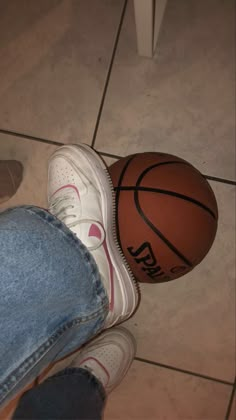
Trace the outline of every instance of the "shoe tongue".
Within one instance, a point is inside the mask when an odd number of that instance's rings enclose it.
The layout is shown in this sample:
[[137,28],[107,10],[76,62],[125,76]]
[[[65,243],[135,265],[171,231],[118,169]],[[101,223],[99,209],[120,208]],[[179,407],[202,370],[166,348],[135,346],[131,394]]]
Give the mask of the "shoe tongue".
[[70,186],[68,187],[59,188],[57,191],[56,190],[52,196],[50,201],[51,201],[50,205],[56,207],[56,210],[60,210],[62,207],[64,210],[69,206],[67,205],[78,204],[79,201],[80,203],[80,199],[77,195],[75,191]]
[[[59,189],[52,195],[49,206],[49,211],[50,211],[60,219],[64,221],[65,217],[75,214],[75,210],[74,210],[76,207],[76,213],[79,218],[81,212],[80,205],[80,199],[75,190],[71,187],[64,188],[64,187]],[[65,221],[65,224],[69,223],[74,220],[70,219],[72,220],[69,220]]]
[[89,249],[95,249],[99,247],[103,242],[104,238],[104,230],[103,228],[98,222],[89,220],[80,220],[80,221],[76,226],[72,227],[71,228],[71,229],[78,237],[85,246]]

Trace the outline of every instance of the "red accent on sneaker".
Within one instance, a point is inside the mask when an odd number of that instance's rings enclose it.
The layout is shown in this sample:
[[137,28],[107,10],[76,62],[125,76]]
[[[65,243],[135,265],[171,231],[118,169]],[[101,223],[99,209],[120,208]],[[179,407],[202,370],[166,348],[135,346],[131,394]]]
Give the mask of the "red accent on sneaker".
[[58,191],[68,188],[73,188],[76,192],[78,196],[79,200],[80,199],[80,195],[78,190],[77,187],[71,184],[66,184],[68,185],[65,185],[57,189],[52,195],[53,197]]
[[105,383],[103,386],[106,387],[110,379],[110,377],[109,373],[102,363],[100,361],[93,357],[89,357],[85,359],[84,359],[81,361],[79,366],[80,366],[88,361],[92,360],[96,362],[104,371],[106,375],[107,379],[106,385]]
[[[105,239],[102,245],[103,245],[106,256],[108,261],[110,274],[111,294],[109,308],[110,306],[110,310],[113,310],[114,302],[114,284],[113,271],[113,267],[108,250],[106,241]],[[89,236],[93,236],[99,239],[102,237],[101,232],[97,225],[93,224],[92,224],[89,231]],[[103,230],[105,229],[102,226]]]

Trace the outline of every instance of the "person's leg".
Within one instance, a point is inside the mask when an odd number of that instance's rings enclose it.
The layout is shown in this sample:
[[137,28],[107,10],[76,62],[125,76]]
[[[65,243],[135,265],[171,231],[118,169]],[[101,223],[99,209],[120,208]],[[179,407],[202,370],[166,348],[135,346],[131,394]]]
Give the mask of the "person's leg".
[[120,383],[126,374],[134,358],[136,345],[133,336],[123,328],[117,327],[110,330],[104,331],[101,335],[85,346],[75,357],[69,367],[51,376],[38,386],[30,390],[23,395],[13,416],[13,420],[22,419],[43,419],[47,420],[51,419],[58,420],[66,419],[81,420],[97,420],[102,418],[102,415],[106,396]]
[[35,378],[50,363],[63,357],[89,340],[102,329],[109,327],[128,318],[137,307],[138,295],[132,276],[123,255],[116,242],[114,219],[114,203],[112,199],[112,191],[104,165],[96,153],[86,145],[62,147],[54,154],[49,167],[49,192],[50,210],[57,218],[44,210],[31,207],[13,209],[0,214],[0,326],[1,330],[0,351],[0,405],[6,402]]
[[[100,281],[100,277],[95,262],[88,251],[59,220],[40,209],[22,209],[13,210],[0,214],[0,326],[1,330],[0,349],[0,405],[4,404],[19,391],[45,367],[56,358],[60,357],[61,352],[65,353],[76,348],[99,331],[104,323],[106,317],[108,304],[106,294]],[[4,202],[14,194],[22,181],[23,168],[20,162],[14,161],[0,161],[0,203]],[[93,310],[88,314],[89,306]]]
[[0,204],[1,204],[10,199],[16,192],[22,180],[23,172],[23,167],[21,163],[17,161],[13,160],[1,160],[0,163]]
[[108,299],[95,261],[85,246],[73,234],[70,230],[52,215],[42,209],[31,207],[21,207],[0,212],[0,329],[1,333],[0,346],[0,404],[5,403],[14,396],[33,380],[52,362],[75,350],[100,331],[103,327],[108,311]]
[[21,398],[13,416],[13,420],[29,419],[62,420],[68,419],[83,420],[96,420],[101,418],[105,400],[105,393],[103,388],[99,381],[89,372],[83,369],[71,368],[66,369],[49,378],[44,382],[25,393]]

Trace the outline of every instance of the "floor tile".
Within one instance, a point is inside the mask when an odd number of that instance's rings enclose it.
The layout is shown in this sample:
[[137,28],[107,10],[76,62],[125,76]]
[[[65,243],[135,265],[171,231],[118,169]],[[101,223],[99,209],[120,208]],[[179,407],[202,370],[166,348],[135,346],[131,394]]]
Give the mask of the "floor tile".
[[0,133],[0,159],[15,159],[21,161],[24,166],[24,175],[22,183],[14,196],[8,201],[0,205],[0,208],[4,208],[26,204],[31,204],[46,208],[47,208],[47,199],[46,195],[47,185],[47,162],[49,157],[57,147],[52,145],[35,141],[16,138],[16,137],[5,136]]
[[235,420],[236,416],[236,395],[235,393],[232,405],[230,414],[229,419],[230,420]]
[[223,420],[225,415],[231,391],[231,387],[180,373],[164,369],[138,362],[134,362],[127,376],[118,388],[109,397],[104,416],[105,420],[114,420],[122,419],[129,420],[133,419],[148,420],[171,419],[169,420],[186,419]]
[[141,151],[156,151],[167,152],[181,156],[194,164],[204,173],[226,178],[235,179],[235,71],[234,48],[234,1],[208,0],[199,3],[194,0],[168,0],[156,54],[152,60],[139,57],[136,51],[136,40],[132,2],[130,0],[123,25],[95,145],[97,149],[123,156]]
[[137,312],[126,324],[136,337],[138,344],[138,356],[147,359],[189,370],[230,381],[234,381],[235,369],[235,216],[235,187],[215,182],[211,182],[214,191],[218,202],[220,219],[216,239],[210,251],[201,264],[194,268],[192,272],[172,282],[156,284],[141,284],[142,297],[140,306]]
[[91,141],[116,35],[122,11],[124,0],[111,1],[107,0],[39,0],[41,1],[14,0],[10,2],[0,0],[0,35],[1,39],[0,54],[0,128],[26,133],[63,142]]

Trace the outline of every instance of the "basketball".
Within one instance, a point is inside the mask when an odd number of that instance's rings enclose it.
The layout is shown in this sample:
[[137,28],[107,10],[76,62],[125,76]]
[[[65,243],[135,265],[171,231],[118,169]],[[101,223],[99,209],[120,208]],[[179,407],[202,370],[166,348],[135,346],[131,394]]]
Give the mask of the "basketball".
[[132,155],[122,158],[110,166],[109,170],[115,191],[116,223],[118,241],[136,279],[141,282],[154,283],[170,281],[186,274],[202,261],[213,244],[217,229],[218,214],[217,203],[213,191],[204,176],[188,162],[178,157],[169,154],[148,152]]

